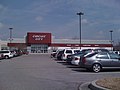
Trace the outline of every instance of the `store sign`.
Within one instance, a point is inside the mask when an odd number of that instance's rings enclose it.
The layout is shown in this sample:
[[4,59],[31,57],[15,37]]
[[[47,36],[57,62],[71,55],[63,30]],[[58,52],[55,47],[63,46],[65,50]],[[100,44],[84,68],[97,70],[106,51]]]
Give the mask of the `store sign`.
[[40,40],[41,41],[45,39],[46,37],[46,35],[34,35],[32,36],[34,40],[38,40],[39,41]]
[[31,32],[27,33],[27,43],[30,44],[50,44],[51,42],[51,33],[34,33]]

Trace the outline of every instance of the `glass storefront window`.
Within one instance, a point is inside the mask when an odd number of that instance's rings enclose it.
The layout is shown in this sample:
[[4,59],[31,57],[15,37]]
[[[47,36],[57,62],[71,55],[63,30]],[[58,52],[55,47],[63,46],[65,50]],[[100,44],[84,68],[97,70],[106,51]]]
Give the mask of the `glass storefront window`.
[[42,44],[38,45],[34,44],[36,45],[31,45],[31,53],[47,53],[48,51],[48,45]]

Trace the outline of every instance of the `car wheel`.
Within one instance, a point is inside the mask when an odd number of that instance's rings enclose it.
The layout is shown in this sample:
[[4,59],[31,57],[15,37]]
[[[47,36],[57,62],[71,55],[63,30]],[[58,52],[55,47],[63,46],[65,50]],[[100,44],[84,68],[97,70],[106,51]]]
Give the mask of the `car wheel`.
[[9,56],[5,56],[5,59],[9,59]]
[[97,73],[97,72],[101,71],[101,65],[99,64],[95,64],[92,66],[92,70]]

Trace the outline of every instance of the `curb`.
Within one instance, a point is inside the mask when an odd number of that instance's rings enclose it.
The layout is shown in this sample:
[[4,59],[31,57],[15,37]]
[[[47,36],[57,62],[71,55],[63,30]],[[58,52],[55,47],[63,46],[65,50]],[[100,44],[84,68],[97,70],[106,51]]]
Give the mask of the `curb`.
[[96,82],[99,80],[95,80],[91,82],[88,86],[90,89],[95,90],[111,90],[97,85]]
[[89,90],[91,89],[87,86],[89,86],[91,82],[87,82],[85,83],[84,83],[80,85],[78,90]]

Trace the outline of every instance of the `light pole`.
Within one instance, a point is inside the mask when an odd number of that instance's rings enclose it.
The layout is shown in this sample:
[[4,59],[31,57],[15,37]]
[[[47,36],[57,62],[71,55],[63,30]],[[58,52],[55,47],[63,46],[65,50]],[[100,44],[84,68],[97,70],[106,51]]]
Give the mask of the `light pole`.
[[80,50],[81,48],[81,16],[85,14],[81,12],[78,12],[77,15],[79,15],[79,23],[80,35]]
[[[12,38],[12,29],[14,28],[9,28],[10,32],[9,41],[10,39],[10,44],[11,46]],[[11,51],[11,47],[10,45],[10,49]]]
[[112,47],[111,45],[111,50],[112,52],[113,43],[112,36],[113,30],[110,30],[110,34],[111,42]]

